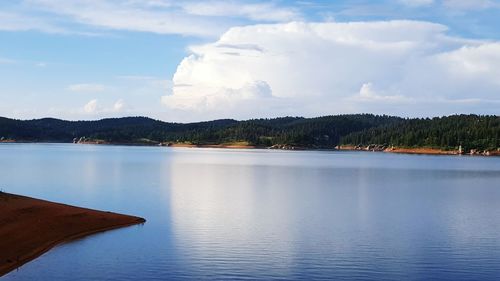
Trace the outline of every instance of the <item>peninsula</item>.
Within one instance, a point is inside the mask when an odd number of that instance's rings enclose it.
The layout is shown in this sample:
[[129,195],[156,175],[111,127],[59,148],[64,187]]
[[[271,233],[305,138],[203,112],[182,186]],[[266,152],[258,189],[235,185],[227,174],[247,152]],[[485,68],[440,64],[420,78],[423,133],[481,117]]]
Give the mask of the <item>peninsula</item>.
[[96,233],[132,225],[144,223],[145,219],[137,217],[82,208],[1,192],[0,193],[0,276],[5,274],[34,259],[59,244]]

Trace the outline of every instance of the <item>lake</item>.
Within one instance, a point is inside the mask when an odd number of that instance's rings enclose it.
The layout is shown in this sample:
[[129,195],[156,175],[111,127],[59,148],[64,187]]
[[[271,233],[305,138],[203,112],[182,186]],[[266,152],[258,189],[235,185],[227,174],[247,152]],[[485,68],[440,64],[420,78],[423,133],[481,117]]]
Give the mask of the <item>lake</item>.
[[142,216],[148,220],[146,224],[102,233],[59,246],[40,257],[3,277],[3,280],[318,280],[498,280],[500,276],[500,157],[402,155],[366,152],[245,150],[53,144],[0,144],[0,190],[85,207]]

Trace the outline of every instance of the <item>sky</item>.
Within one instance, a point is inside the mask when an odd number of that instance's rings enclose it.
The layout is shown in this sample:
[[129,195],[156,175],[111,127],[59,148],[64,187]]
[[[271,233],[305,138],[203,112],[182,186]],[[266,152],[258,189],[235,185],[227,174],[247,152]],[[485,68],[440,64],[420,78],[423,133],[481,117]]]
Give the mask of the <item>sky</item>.
[[92,120],[111,117],[142,116],[173,122],[188,122],[227,118],[242,119],[288,116],[317,116],[356,113],[386,114],[407,117],[428,117],[467,113],[500,115],[500,0],[415,0],[287,1],[213,0],[11,0],[0,2],[0,116],[19,119],[50,117],[73,120]]

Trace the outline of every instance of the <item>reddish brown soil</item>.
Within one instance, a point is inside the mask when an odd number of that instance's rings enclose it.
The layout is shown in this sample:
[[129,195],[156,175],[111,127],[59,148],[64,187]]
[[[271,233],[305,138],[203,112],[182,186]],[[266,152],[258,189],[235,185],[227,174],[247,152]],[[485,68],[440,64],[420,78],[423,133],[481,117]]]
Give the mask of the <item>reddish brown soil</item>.
[[450,150],[449,151],[445,150],[430,148],[395,148],[393,149],[386,149],[385,152],[397,153],[414,154],[419,154],[438,155],[458,155],[458,151]]
[[[422,147],[423,148],[402,148],[397,147],[393,148],[388,148],[380,151],[392,153],[416,154],[439,155],[459,155],[458,151],[452,150],[443,150],[439,149]],[[366,151],[365,149],[361,149],[354,146],[345,145],[337,147],[340,150],[345,150],[362,151]]]
[[39,256],[58,244],[95,233],[146,222],[143,218],[82,208],[16,195],[0,192],[0,276],[1,276]]

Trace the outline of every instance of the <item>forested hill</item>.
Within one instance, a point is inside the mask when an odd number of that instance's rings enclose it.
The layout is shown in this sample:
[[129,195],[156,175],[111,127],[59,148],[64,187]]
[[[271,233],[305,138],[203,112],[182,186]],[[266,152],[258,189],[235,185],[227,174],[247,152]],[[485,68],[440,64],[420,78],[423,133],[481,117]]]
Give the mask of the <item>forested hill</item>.
[[347,115],[329,116],[314,118],[290,117],[267,119],[258,119],[243,121],[238,121],[229,119],[185,124],[164,122],[142,117],[132,117],[112,119],[105,119],[97,121],[67,121],[49,118],[33,120],[16,120],[4,118],[0,118],[0,138],[7,140],[38,142],[70,142],[83,137],[87,140],[97,140],[109,143],[155,143],[162,142],[204,144],[215,144],[241,142],[257,146],[269,146],[277,144],[287,144],[306,147],[332,147],[338,144],[342,136],[369,128],[401,122],[403,119],[396,117],[361,114],[357,115]]
[[169,123],[142,117],[113,118],[96,121],[67,121],[49,118],[33,120],[16,120],[0,117],[0,138],[7,141],[50,142],[72,142],[80,139],[110,143],[154,144],[159,143],[221,144],[238,142],[258,146],[288,145],[311,148],[332,148],[339,144],[350,145],[365,145],[374,144],[386,146],[417,147],[429,147],[453,149],[461,145],[466,149],[495,149],[499,148],[500,126],[500,116],[457,115],[439,118],[407,119],[383,115],[357,114],[318,117],[314,118],[292,117],[239,121],[228,119],[194,123]]
[[342,137],[341,144],[348,145],[362,145],[377,144],[389,146],[404,147],[432,147],[444,149],[455,149],[461,145],[465,152],[471,149],[484,150],[497,150],[500,146],[500,116],[457,115],[447,117],[415,119],[406,119],[402,122],[373,127],[359,132],[355,132]]

